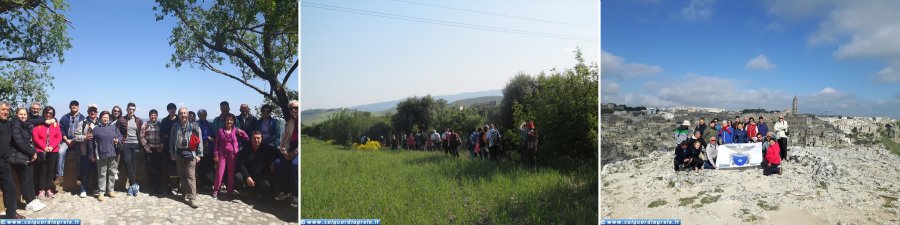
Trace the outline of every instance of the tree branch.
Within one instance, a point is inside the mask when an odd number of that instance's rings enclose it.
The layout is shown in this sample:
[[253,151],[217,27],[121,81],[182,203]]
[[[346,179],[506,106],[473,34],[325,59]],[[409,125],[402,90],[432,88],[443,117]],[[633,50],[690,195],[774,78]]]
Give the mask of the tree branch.
[[285,85],[285,84],[291,76],[296,68],[297,68],[299,63],[299,59],[298,59],[287,72],[287,73],[283,79],[281,83],[283,84],[281,85]]
[[247,55],[229,48],[214,45],[208,42],[205,38],[201,36],[195,34],[200,33],[195,27],[191,26],[187,18],[182,11],[175,10],[175,13],[186,27],[187,27],[196,35],[193,35],[196,40],[200,41],[202,45],[213,50],[223,53],[227,55],[237,57],[243,62],[256,74],[262,77],[265,77],[265,72],[259,68],[253,60]]
[[214,67],[210,64],[205,59],[201,59],[200,62],[204,68],[206,68],[212,71],[233,79],[249,87],[268,98],[270,98],[274,99],[274,97],[270,94],[268,94],[259,88],[240,78],[236,76],[218,69]]
[[10,58],[0,57],[0,61],[12,62],[15,61],[27,61],[35,63],[42,63],[37,60],[38,59],[22,56],[18,56],[20,57],[14,57]]

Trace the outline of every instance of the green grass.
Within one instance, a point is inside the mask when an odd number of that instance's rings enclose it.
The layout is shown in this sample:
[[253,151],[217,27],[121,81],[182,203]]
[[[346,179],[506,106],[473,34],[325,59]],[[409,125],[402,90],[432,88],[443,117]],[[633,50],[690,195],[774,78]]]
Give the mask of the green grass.
[[895,142],[889,138],[885,137],[882,137],[881,139],[881,143],[884,144],[886,148],[896,155],[900,156],[900,143]]
[[652,202],[648,205],[648,208],[653,208],[661,206],[666,204],[669,203],[664,200],[660,199],[659,199]]
[[302,211],[301,218],[380,218],[383,224],[588,224],[597,222],[598,199],[596,166],[567,172],[550,169],[527,170],[514,163],[451,157],[441,153],[382,149],[377,151],[350,150],[345,147],[330,145],[320,140],[302,137]]
[[694,202],[697,198],[697,196],[693,196],[693,197],[680,198],[679,201],[679,206],[686,206],[694,203]]
[[771,205],[764,201],[759,200],[757,205],[761,208],[768,211],[774,211],[779,209],[780,208],[776,205]]
[[894,207],[893,204],[893,203],[897,201],[897,199],[896,197],[892,197],[883,195],[879,196],[883,198],[885,202],[885,203],[881,206],[885,208],[890,208]]

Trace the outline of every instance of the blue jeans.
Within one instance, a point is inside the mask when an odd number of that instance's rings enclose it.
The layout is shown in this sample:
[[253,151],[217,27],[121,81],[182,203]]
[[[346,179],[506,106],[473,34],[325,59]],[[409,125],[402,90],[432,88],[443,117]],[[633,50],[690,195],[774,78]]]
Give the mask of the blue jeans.
[[55,175],[58,177],[63,177],[64,175],[65,164],[65,160],[67,153],[70,148],[76,152],[80,152],[80,143],[72,142],[72,146],[68,146],[65,142],[66,141],[62,141],[59,146],[59,158]]

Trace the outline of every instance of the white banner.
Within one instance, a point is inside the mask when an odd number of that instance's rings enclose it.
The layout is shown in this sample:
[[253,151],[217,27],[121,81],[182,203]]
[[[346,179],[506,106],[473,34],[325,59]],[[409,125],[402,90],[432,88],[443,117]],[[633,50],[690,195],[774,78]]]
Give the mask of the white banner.
[[729,144],[719,145],[717,148],[717,156],[716,160],[717,168],[718,169],[759,166],[763,160],[762,149],[762,143],[742,143],[740,144]]

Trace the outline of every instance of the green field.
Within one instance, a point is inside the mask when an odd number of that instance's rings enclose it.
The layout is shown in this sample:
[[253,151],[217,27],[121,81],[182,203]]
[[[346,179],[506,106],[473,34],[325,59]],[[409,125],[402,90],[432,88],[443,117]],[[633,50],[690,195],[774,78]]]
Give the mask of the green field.
[[597,224],[598,203],[596,167],[588,167],[575,171],[562,172],[552,169],[527,170],[514,163],[451,157],[443,153],[383,149],[375,151],[352,150],[346,147],[328,144],[320,140],[303,137],[301,165],[302,189],[301,218],[313,219],[320,218],[364,218],[381,219],[383,224]]

